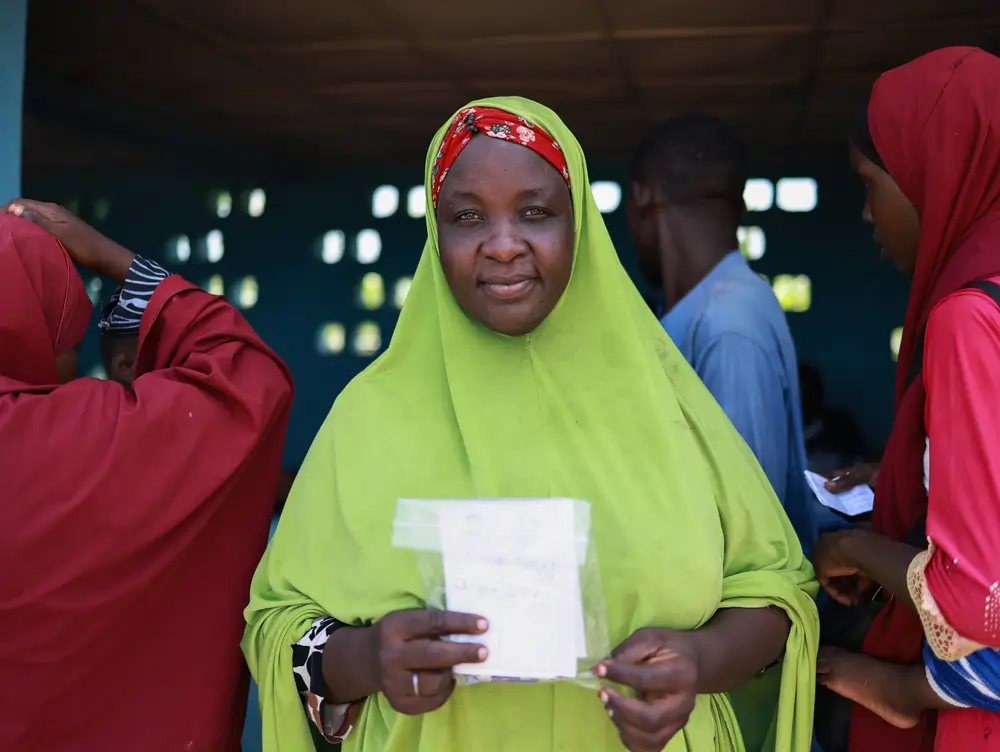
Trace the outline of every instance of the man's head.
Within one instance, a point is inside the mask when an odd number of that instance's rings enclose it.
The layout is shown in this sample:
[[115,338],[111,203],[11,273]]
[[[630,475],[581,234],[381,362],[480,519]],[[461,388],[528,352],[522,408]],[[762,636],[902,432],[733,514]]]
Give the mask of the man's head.
[[743,192],[747,178],[746,149],[742,141],[726,123],[710,115],[688,114],[666,121],[647,136],[634,155],[626,201],[628,226],[637,250],[641,270],[649,282],[659,286],[665,276],[677,275],[686,265],[684,255],[691,253],[723,254],[737,247],[736,231],[745,211]]
[[118,334],[106,331],[102,331],[100,338],[100,347],[102,362],[109,379],[124,385],[130,387],[135,378],[135,370],[138,341],[138,334]]

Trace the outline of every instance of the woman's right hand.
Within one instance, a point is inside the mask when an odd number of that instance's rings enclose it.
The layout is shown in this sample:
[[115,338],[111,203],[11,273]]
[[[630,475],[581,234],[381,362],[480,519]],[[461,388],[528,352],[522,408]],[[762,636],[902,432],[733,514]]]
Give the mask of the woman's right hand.
[[134,257],[131,252],[108,238],[60,205],[23,199],[16,199],[3,207],[2,211],[21,217],[37,225],[60,241],[74,262],[91,271],[105,275],[118,284],[122,284]]
[[825,485],[827,490],[836,494],[843,493],[855,487],[865,484],[875,489],[880,463],[863,463],[846,469],[836,471],[830,474]]
[[451,695],[455,686],[453,667],[460,664],[481,663],[488,657],[486,646],[477,643],[445,641],[440,638],[449,635],[482,635],[488,630],[488,623],[483,617],[439,610],[405,610],[389,613],[373,627],[376,646],[374,658],[378,689],[398,712],[409,715],[423,714],[441,707]]

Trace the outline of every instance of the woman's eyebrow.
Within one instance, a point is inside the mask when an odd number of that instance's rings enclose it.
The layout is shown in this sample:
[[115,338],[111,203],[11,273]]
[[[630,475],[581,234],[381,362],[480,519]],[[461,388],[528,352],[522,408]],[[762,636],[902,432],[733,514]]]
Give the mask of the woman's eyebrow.
[[[461,201],[481,201],[481,196],[473,190],[457,190],[448,194],[444,197],[446,202]],[[545,187],[534,187],[520,190],[517,192],[517,196],[522,199],[529,198],[534,198],[547,194]]]

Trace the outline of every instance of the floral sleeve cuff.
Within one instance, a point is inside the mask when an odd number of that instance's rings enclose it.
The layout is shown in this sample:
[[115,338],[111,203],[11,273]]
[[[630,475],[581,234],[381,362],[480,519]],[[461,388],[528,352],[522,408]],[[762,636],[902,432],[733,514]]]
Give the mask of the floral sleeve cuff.
[[980,649],[984,646],[962,637],[946,620],[938,607],[925,582],[925,570],[935,551],[934,543],[930,543],[929,549],[920,553],[912,560],[907,573],[907,586],[915,607],[920,617],[928,644],[935,655],[943,661],[954,662],[966,657]]
[[171,274],[157,263],[139,256],[135,256],[123,285],[111,296],[102,309],[99,327],[102,332],[122,335],[139,333],[142,317],[158,285]]
[[323,651],[331,633],[346,625],[331,617],[323,617],[315,621],[303,637],[293,647],[292,660],[297,690],[302,698],[307,716],[327,742],[340,743],[347,738],[363,706],[363,700],[354,703],[334,705],[325,700],[325,685],[322,671]]

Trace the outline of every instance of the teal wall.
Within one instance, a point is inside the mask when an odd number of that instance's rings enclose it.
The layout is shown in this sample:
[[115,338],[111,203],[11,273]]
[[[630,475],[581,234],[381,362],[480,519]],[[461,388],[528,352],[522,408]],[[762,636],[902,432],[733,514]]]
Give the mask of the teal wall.
[[27,0],[0,0],[0,205],[20,193],[21,159],[22,100],[25,58],[25,36],[27,13]]
[[[174,270],[201,284],[217,273],[228,287],[244,276],[253,275],[259,284],[259,301],[245,314],[258,331],[286,359],[296,378],[297,391],[286,451],[286,463],[298,464],[339,390],[371,359],[351,354],[350,343],[341,355],[319,355],[316,348],[317,329],[325,322],[343,323],[350,341],[352,330],[363,320],[379,324],[386,343],[398,313],[391,300],[394,281],[413,273],[425,238],[424,220],[410,218],[405,211],[407,190],[420,180],[419,166],[337,173],[315,183],[260,184],[185,177],[146,177],[131,175],[25,175],[27,195],[68,204],[101,229],[134,250],[167,263]],[[754,173],[759,177],[812,176],[819,184],[819,204],[813,212],[794,214],[774,209],[749,215],[747,223],[761,226],[766,233],[767,251],[753,266],[767,276],[784,273],[807,274],[812,280],[812,306],[807,312],[788,314],[800,358],[822,368],[832,403],[848,408],[857,418],[873,451],[879,451],[890,426],[893,367],[889,346],[890,331],[902,323],[907,287],[905,280],[878,258],[869,228],[860,221],[861,187],[847,169],[845,152],[840,148],[797,161],[762,163]],[[374,271],[384,276],[387,304],[374,312],[359,308],[356,289],[364,273]],[[360,265],[350,254],[358,230],[376,228],[382,238],[382,257],[372,265]],[[321,236],[331,229],[345,232],[348,253],[338,264],[322,264],[315,251]],[[400,189],[400,210],[389,218],[372,218],[372,189],[384,183]],[[635,270],[622,209],[605,216],[607,224],[628,269]],[[225,254],[217,264],[198,259],[198,240],[214,228],[223,231]],[[164,257],[165,243],[180,233],[191,239],[193,257],[183,265]],[[257,186],[266,190],[266,208],[259,218],[250,217],[241,205],[241,193]],[[209,197],[216,190],[228,190],[235,200],[231,216],[219,219]],[[621,164],[593,165],[592,179],[621,180]],[[88,369],[99,361],[93,337],[84,351],[83,364]]]

